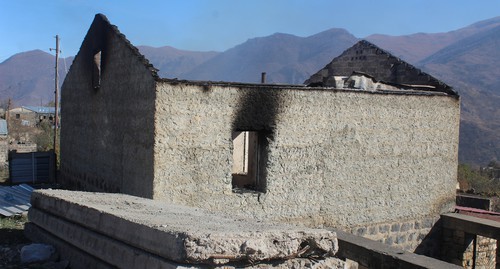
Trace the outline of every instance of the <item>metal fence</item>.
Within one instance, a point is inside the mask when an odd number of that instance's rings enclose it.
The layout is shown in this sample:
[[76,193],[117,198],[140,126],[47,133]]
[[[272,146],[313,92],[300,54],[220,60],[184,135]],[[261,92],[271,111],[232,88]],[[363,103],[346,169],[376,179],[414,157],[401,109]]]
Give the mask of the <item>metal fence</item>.
[[34,184],[54,181],[55,171],[55,155],[53,151],[47,152],[37,152],[25,153],[9,152],[9,162],[10,180],[11,184],[28,183]]

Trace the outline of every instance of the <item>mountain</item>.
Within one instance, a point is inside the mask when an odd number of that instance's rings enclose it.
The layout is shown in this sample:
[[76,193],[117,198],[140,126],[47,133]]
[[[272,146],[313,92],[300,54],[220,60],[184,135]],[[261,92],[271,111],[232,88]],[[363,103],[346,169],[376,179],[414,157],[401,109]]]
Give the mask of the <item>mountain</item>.
[[[424,33],[402,36],[370,35],[367,40],[418,67],[455,88],[461,94],[462,108],[460,134],[459,161],[483,166],[493,159],[500,160],[500,75],[500,52],[500,17],[491,19],[479,22],[455,31],[429,34]],[[185,51],[170,47],[155,48],[141,45],[139,49],[159,71],[161,77],[202,80],[218,80],[248,82],[260,82],[260,73],[267,72],[267,83],[285,83],[300,84],[336,57],[359,40],[344,29],[331,29],[308,37],[300,37],[288,34],[278,33],[265,37],[254,38],[223,52],[205,52]],[[53,99],[54,56],[38,50],[15,55],[0,64],[0,99],[13,98],[15,105],[36,105]],[[73,58],[66,58],[61,61],[59,73],[63,80],[65,72],[64,63],[70,64]]]
[[183,78],[199,80],[214,80],[248,82],[260,82],[261,72],[267,72],[267,83],[285,83],[300,84],[319,69],[325,65],[334,57],[338,56],[341,52],[354,44],[358,39],[344,29],[331,29],[309,37],[299,37],[289,34],[277,33],[270,36],[250,39],[244,43],[217,55],[189,72],[183,74]]
[[[46,104],[54,99],[54,75],[55,57],[49,53],[39,50],[25,52],[16,54],[6,60],[0,64],[0,100],[11,98],[14,106]],[[168,46],[157,48],[146,46],[138,46],[139,51],[146,56],[156,68],[160,69],[159,74],[160,76],[173,78],[178,76],[182,73],[186,72],[199,65],[218,54],[218,52],[200,52],[179,50]],[[74,57],[59,58],[59,67],[60,85],[61,85],[70,66]]]
[[462,106],[459,159],[464,162],[471,163],[485,164],[494,159],[500,160],[500,75],[500,64],[500,24],[495,27],[469,36],[450,45],[429,56],[418,63],[425,71],[433,74],[447,83],[454,86],[461,96]]
[[[6,99],[11,98],[15,105],[36,105],[45,104],[54,100],[55,57],[50,54],[40,50],[35,50],[17,54],[0,63],[0,99]],[[67,59],[60,59],[60,65],[59,72],[61,85],[65,75],[65,61],[71,63],[72,59],[71,57]]]
[[495,17],[451,32],[431,34],[421,33],[403,36],[369,35],[366,39],[427,72],[455,88],[461,96],[461,116],[459,158],[460,162],[483,165],[494,159],[500,160],[500,76],[500,67],[498,63],[500,59],[500,17]]
[[481,32],[487,31],[500,25],[500,17],[495,18],[479,22],[463,28],[445,33],[435,33],[431,34],[425,33],[418,33],[410,35],[398,36],[393,36],[377,34],[371,35],[365,38],[365,39],[390,52],[394,55],[413,64],[418,62],[426,58],[440,50],[458,41]]
[[192,69],[219,54],[218,52],[202,52],[181,50],[168,46],[161,47],[157,48],[148,46],[138,46],[140,53],[146,56],[155,67],[155,68],[159,69],[159,73],[160,77],[164,77],[173,78],[178,77],[182,74],[188,72]]

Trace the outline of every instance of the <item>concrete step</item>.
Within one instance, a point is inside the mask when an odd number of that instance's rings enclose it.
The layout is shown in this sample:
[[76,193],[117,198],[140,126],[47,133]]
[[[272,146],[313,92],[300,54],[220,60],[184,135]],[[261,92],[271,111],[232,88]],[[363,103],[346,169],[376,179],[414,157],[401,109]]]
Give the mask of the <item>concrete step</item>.
[[[207,264],[252,263],[289,260],[301,257],[313,256],[320,259],[334,256],[338,249],[336,234],[330,231],[282,224],[268,224],[260,221],[233,217],[204,210],[121,194],[79,192],[59,190],[40,190],[33,193],[31,202],[32,206],[29,215],[30,221],[61,239],[73,245],[83,244],[81,249],[101,259],[111,255],[113,259],[112,265],[121,260],[126,264],[143,263],[149,261],[134,253],[143,252],[168,262],[161,268],[177,268],[178,264]],[[129,256],[138,256],[130,261]],[[108,253],[109,249],[115,250]],[[91,242],[87,245],[82,243]]]
[[70,244],[60,239],[43,229],[39,227],[33,223],[26,223],[24,230],[25,235],[29,238],[34,242],[41,242],[55,246],[62,260],[66,260],[70,261],[69,268],[76,269],[86,269],[90,268],[97,269],[115,269],[116,267],[87,253],[83,251],[77,247]]
[[89,255],[119,268],[155,268],[176,269],[185,267],[137,248],[132,247],[120,241],[108,237],[93,231],[84,228],[80,226],[33,208],[29,212],[29,218],[37,227],[41,228],[47,232],[46,234],[53,235],[70,245],[75,247]]

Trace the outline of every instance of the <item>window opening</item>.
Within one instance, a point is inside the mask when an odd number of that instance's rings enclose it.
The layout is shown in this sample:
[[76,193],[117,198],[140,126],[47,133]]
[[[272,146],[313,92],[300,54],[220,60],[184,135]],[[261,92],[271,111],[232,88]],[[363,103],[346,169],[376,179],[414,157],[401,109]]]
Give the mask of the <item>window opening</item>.
[[233,143],[233,155],[232,178],[232,184],[233,188],[240,188],[261,191],[265,188],[263,187],[259,180],[259,158],[260,152],[259,133],[255,131],[238,131],[233,133],[232,137]]
[[100,88],[101,82],[101,72],[102,68],[101,63],[101,51],[99,51],[93,55],[93,67],[92,80],[93,88],[96,89]]

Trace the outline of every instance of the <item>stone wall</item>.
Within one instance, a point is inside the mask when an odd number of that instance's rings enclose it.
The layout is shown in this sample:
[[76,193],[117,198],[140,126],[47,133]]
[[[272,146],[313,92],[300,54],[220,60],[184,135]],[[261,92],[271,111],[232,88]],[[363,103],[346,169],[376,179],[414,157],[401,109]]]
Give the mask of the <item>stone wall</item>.
[[[101,15],[97,15],[65,80],[62,90],[62,113],[64,117],[64,126],[61,130],[61,170],[62,182],[69,187],[97,191],[120,192],[147,197],[152,197],[152,165],[154,128],[153,123],[154,112],[155,82],[153,74],[136,49]],[[100,87],[93,86],[94,56],[101,51],[100,76]]]
[[14,151],[18,153],[25,153],[36,152],[37,150],[37,144],[28,142],[29,143],[12,143],[8,145],[9,151]]
[[8,141],[7,136],[4,136],[0,135],[0,182],[4,182],[8,180],[9,178],[9,171],[8,152]]
[[479,269],[492,269],[496,268],[497,258],[497,240],[486,237],[473,235],[459,230],[444,229],[443,234],[443,242],[444,246],[441,254],[444,260],[461,266],[468,269],[476,268]]
[[0,135],[0,163],[7,162],[8,162],[8,150],[9,152],[8,144],[8,140],[7,136],[4,136]]
[[481,236],[477,236],[476,257],[476,269],[481,269],[496,268],[497,243],[497,240]]
[[450,213],[442,215],[442,260],[459,265],[465,268],[497,268],[498,260],[498,239],[500,239],[500,222],[484,218],[455,213]]
[[399,221],[390,223],[374,224],[352,228],[347,231],[355,235],[364,237],[373,240],[407,251],[435,258],[440,258],[441,252],[440,239],[441,241],[441,226],[439,220],[439,216],[427,217],[406,221]]
[[[459,111],[459,101],[453,97],[428,94],[389,94],[370,92],[293,87],[196,83],[190,82],[165,81],[158,85],[156,104],[155,131],[154,198],[199,207],[245,215],[259,218],[301,223],[313,226],[327,226],[348,228],[371,224],[418,220],[451,210],[454,204],[456,177]],[[232,149],[231,133],[236,130],[262,131],[267,145],[262,149],[265,161],[261,172],[266,181],[265,192],[246,191],[234,192],[231,183]]]

